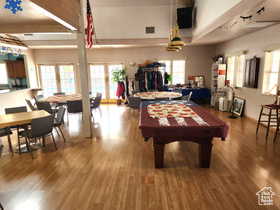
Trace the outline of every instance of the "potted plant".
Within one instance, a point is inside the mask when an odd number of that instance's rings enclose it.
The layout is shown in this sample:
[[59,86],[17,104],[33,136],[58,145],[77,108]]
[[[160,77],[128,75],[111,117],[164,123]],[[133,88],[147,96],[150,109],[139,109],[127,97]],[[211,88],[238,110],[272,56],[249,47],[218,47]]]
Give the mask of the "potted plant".
[[126,74],[126,70],[124,67],[123,69],[115,70],[112,72],[112,80],[113,82],[117,82],[118,84],[116,92],[116,96],[118,97],[117,102],[118,105],[122,104],[121,103],[121,96],[124,96],[125,88],[124,83]]

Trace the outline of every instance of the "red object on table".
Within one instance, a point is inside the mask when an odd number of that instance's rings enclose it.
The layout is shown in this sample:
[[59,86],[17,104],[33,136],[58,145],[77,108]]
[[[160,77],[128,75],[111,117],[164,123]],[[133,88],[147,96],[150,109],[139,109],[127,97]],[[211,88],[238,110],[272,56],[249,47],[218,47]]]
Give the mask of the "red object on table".
[[190,108],[203,119],[208,125],[201,125],[191,118],[184,118],[187,125],[186,126],[178,125],[177,121],[173,118],[168,118],[169,126],[162,126],[157,118],[151,118],[148,113],[147,106],[142,106],[141,111],[140,123],[139,127],[141,130],[142,134],[145,139],[153,138],[154,151],[155,165],[156,168],[163,168],[164,162],[164,150],[165,144],[178,141],[189,141],[194,142],[199,144],[199,159],[200,167],[205,168],[210,168],[212,145],[212,141],[214,137],[222,138],[220,139],[225,141],[228,131],[228,127],[225,122],[216,117],[203,108],[195,105]]

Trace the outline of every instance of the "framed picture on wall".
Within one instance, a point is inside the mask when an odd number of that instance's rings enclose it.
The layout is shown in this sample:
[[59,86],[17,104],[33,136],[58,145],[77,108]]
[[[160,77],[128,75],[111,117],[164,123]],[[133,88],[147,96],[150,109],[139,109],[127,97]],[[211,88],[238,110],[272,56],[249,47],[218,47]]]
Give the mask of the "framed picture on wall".
[[232,113],[233,114],[240,117],[243,115],[243,112],[245,104],[245,99],[238,97],[234,97],[231,111]]

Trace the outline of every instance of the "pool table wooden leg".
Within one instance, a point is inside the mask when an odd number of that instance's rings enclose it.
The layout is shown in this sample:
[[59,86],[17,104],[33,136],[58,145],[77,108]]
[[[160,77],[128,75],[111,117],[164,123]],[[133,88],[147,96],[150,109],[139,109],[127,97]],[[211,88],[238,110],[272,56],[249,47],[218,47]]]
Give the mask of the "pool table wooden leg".
[[207,139],[203,140],[203,142],[200,142],[199,145],[199,164],[201,168],[208,168],[210,167],[211,159],[211,153],[213,144],[212,143],[212,138],[211,140]]
[[153,142],[154,150],[154,160],[155,168],[163,168],[164,166],[164,152],[165,144],[163,144],[155,143],[155,139]]

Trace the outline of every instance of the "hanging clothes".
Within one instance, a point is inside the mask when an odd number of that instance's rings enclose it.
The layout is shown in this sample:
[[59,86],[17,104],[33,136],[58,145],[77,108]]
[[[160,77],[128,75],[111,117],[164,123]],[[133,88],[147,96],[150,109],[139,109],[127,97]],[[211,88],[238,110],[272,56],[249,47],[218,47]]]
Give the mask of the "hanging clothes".
[[125,86],[124,82],[118,82],[117,90],[116,95],[119,99],[121,96],[124,100],[125,98]]

